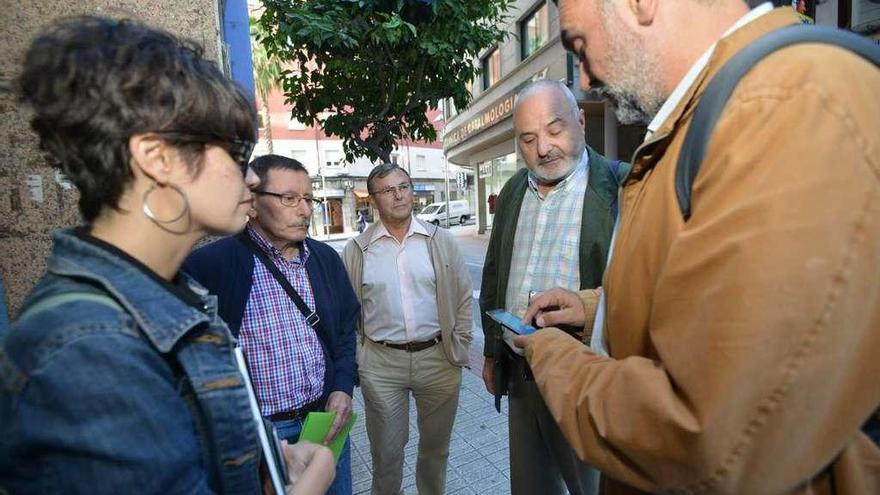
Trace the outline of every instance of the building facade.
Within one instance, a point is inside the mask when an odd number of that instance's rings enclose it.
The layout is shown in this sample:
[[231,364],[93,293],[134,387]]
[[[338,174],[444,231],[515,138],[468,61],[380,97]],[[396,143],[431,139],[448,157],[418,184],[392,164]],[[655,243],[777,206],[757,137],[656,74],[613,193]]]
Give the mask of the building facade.
[[[366,158],[359,158],[352,162],[346,161],[341,139],[327,135],[318,127],[306,126],[291,117],[291,108],[285,104],[283,94],[276,90],[269,93],[268,104],[268,118],[271,125],[271,133],[261,130],[260,141],[253,155],[259,156],[270,152],[269,138],[271,134],[271,152],[296,159],[306,166],[311,177],[315,196],[325,201],[315,207],[312,234],[317,237],[355,231],[358,211],[364,212],[369,223],[377,219],[369,199],[366,180],[375,163]],[[441,142],[430,143],[419,141],[400,140],[391,156],[392,160],[411,174],[415,196],[415,211],[419,212],[429,204],[449,200],[467,199],[472,206],[473,187],[468,171],[455,165],[447,163]],[[427,116],[437,130],[438,137],[444,133],[444,115],[440,110],[430,110]]]
[[505,41],[485,51],[479,58],[483,73],[472,84],[473,99],[467,109],[458,110],[450,102],[446,107],[447,131],[444,136],[444,148],[449,162],[473,171],[476,181],[476,218],[479,232],[485,232],[491,225],[494,216],[491,204],[503,185],[524,163],[518,154],[514,139],[512,113],[515,94],[531,81],[544,78],[562,81],[572,90],[586,116],[585,138],[590,146],[611,158],[628,157],[639,144],[644,133],[644,126],[619,126],[610,107],[592,92],[581,92],[575,58],[565,52],[561,42],[558,9],[550,0],[516,0],[509,11],[510,19],[505,29],[510,34]]
[[[444,136],[444,150],[449,162],[474,172],[476,188],[474,201],[479,233],[490,230],[493,218],[492,203],[503,185],[524,163],[520,157],[514,140],[512,114],[514,97],[517,91],[533,80],[544,78],[562,81],[572,90],[586,116],[585,139],[591,147],[610,158],[628,160],[643,140],[646,127],[619,124],[610,105],[591,91],[581,92],[578,76],[577,60],[565,52],[561,42],[558,10],[550,0],[516,0],[509,11],[510,20],[505,28],[509,35],[505,41],[481,54],[479,61],[483,74],[472,83],[472,101],[466,109],[456,109],[450,102],[446,106],[446,132]],[[880,6],[873,0],[773,0],[776,5],[790,5],[814,19],[819,24],[840,26],[877,39],[880,22]],[[761,0],[747,0],[752,7],[761,4]]]

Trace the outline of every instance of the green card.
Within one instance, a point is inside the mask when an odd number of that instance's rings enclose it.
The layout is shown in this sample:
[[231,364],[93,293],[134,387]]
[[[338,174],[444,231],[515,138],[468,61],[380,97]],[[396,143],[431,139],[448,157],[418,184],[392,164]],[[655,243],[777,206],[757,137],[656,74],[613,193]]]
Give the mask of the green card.
[[[322,444],[333,423],[336,413],[334,412],[310,412],[306,417],[298,440],[306,440],[318,444]],[[346,440],[357,417],[356,413],[352,412],[347,423],[341,428],[339,433],[334,440],[327,446],[333,453],[336,461],[338,461]]]

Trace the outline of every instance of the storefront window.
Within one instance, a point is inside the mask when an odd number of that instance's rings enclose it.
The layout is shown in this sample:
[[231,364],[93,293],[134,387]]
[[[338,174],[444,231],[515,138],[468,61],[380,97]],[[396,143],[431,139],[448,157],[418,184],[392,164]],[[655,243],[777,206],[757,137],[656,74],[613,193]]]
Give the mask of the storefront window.
[[479,172],[485,183],[485,196],[481,199],[487,207],[488,214],[487,219],[487,225],[491,227],[494,217],[494,207],[489,208],[489,205],[494,206],[494,201],[504,185],[517,171],[516,153],[510,153],[479,164],[478,167]]

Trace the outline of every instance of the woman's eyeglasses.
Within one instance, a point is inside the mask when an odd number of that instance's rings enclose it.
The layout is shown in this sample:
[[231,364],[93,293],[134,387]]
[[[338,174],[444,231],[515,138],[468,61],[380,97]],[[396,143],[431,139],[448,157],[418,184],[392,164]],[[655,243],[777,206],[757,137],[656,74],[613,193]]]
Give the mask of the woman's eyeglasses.
[[153,131],[155,134],[166,137],[172,141],[209,144],[212,144],[223,148],[238,165],[244,178],[247,174],[250,158],[256,143],[252,141],[235,138],[226,137],[208,133],[202,134],[191,131],[164,130],[162,131]]
[[250,158],[251,155],[255,146],[254,142],[237,139],[230,142],[218,144],[222,147],[227,150],[233,160],[237,162],[241,170],[242,176],[246,176],[248,170]]

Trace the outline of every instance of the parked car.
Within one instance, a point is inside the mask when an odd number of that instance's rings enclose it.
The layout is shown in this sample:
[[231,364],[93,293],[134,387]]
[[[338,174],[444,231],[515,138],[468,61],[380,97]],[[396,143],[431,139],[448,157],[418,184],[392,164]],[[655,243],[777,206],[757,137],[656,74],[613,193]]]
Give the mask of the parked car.
[[[428,204],[416,217],[434,225],[442,225],[446,226],[446,202]],[[455,200],[449,202],[449,223],[462,225],[466,223],[472,215],[467,200]]]

